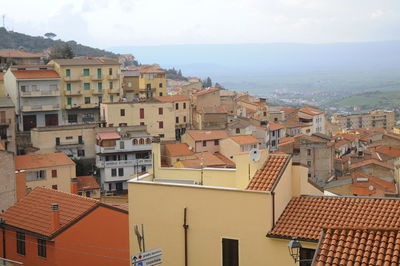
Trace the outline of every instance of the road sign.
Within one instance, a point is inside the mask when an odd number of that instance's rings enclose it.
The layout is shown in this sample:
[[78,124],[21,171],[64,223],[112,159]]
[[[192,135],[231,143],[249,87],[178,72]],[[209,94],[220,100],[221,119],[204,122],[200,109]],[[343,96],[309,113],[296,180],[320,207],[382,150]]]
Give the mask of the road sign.
[[161,259],[162,253],[162,248],[157,248],[159,249],[155,249],[141,253],[135,254],[137,255],[132,256],[132,265],[135,266],[149,266],[156,265],[162,263],[162,257]]

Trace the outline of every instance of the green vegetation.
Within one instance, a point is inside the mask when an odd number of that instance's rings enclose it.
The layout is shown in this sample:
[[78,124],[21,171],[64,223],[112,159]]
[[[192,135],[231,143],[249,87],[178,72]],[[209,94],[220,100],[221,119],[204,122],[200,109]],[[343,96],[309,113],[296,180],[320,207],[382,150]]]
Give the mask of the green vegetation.
[[165,72],[166,70],[167,79],[180,80],[188,81],[187,80],[187,78],[183,76],[181,70],[179,69],[178,71],[174,68],[170,69],[166,69]]
[[70,41],[66,42],[59,40],[54,40],[50,38],[57,35],[53,33],[46,33],[47,38],[40,36],[35,37],[11,31],[7,31],[4,27],[0,27],[0,49],[14,49],[23,50],[29,52],[41,52],[46,49],[51,48],[70,46],[74,55],[77,56],[110,57],[116,57],[117,54],[103,50],[82,45],[74,41]]
[[347,108],[351,108],[355,106],[358,106],[365,110],[378,109],[397,109],[400,105],[400,90],[396,91],[371,91],[355,94],[342,99],[337,101],[331,102],[331,104],[338,107]]

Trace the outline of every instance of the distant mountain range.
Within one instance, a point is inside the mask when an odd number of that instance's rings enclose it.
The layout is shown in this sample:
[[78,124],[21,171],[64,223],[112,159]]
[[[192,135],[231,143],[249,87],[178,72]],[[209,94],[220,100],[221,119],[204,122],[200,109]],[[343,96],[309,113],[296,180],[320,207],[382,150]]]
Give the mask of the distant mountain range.
[[0,26],[0,49],[22,49],[29,52],[41,52],[45,49],[64,45],[67,43],[71,47],[73,51],[76,56],[84,56],[103,57],[101,56],[110,57],[114,57],[119,56],[112,52],[107,51],[82,45],[74,41],[69,41],[55,40],[47,38],[40,36],[32,36],[12,31],[8,31],[4,28]]
[[182,70],[184,75],[206,77],[208,76],[229,88],[260,91],[279,88],[294,89],[328,89],[355,90],[376,89],[387,85],[400,84],[400,41],[385,41],[381,42],[368,42],[317,44],[285,43],[255,44],[228,44],[194,45],[144,46],[120,47],[109,48],[114,52],[121,53],[132,53],[143,63],[158,63],[164,67],[174,67]]

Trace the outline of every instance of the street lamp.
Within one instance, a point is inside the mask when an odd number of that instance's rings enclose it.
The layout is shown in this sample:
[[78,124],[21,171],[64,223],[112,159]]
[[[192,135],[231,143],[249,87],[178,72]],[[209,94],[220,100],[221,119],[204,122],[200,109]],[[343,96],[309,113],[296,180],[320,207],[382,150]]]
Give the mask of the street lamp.
[[301,243],[296,239],[298,238],[293,238],[288,244],[288,249],[290,254],[296,263],[300,261],[300,249],[302,248]]

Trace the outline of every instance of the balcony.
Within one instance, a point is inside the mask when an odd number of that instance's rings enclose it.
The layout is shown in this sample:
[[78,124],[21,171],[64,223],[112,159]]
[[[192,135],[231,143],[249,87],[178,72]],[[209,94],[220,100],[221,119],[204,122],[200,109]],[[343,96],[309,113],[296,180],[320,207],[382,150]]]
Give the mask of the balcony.
[[91,78],[93,81],[99,81],[104,79],[104,75],[99,75],[95,74],[97,75],[92,75]]
[[107,77],[107,79],[112,80],[116,80],[120,78],[120,74],[111,74],[113,75],[108,74]]
[[111,167],[122,167],[142,165],[150,165],[152,164],[152,160],[150,159],[133,159],[135,160],[130,160],[112,161],[96,161],[96,167],[100,168]]
[[108,93],[111,94],[119,94],[120,92],[120,90],[116,88],[112,88],[114,89],[108,89]]
[[70,90],[65,90],[65,95],[68,96],[81,96],[82,94],[80,89],[76,89],[78,90],[72,90],[68,91]]
[[92,90],[92,94],[95,95],[103,95],[104,91],[105,90],[100,89],[102,90],[97,89],[93,89],[95,90]]
[[51,90],[46,90],[28,91],[24,91],[26,92],[21,91],[21,97],[38,97],[55,96],[60,96],[60,92],[59,88]]
[[54,104],[56,105],[31,105],[33,106],[27,105],[23,105],[22,107],[22,111],[25,112],[45,111],[49,111],[60,110],[60,105],[58,104]]
[[56,150],[70,149],[73,148],[79,148],[84,146],[84,142],[72,141],[70,142],[64,142],[57,144],[56,145]]
[[7,126],[11,124],[11,119],[0,119],[0,126]]
[[109,147],[104,147],[96,145],[96,153],[112,153],[125,152],[140,151],[151,150],[151,144],[136,144],[138,145],[133,145],[129,147],[126,147],[123,149],[120,148],[115,146]]
[[76,82],[81,81],[81,77],[79,76],[64,76],[62,77],[65,82]]

